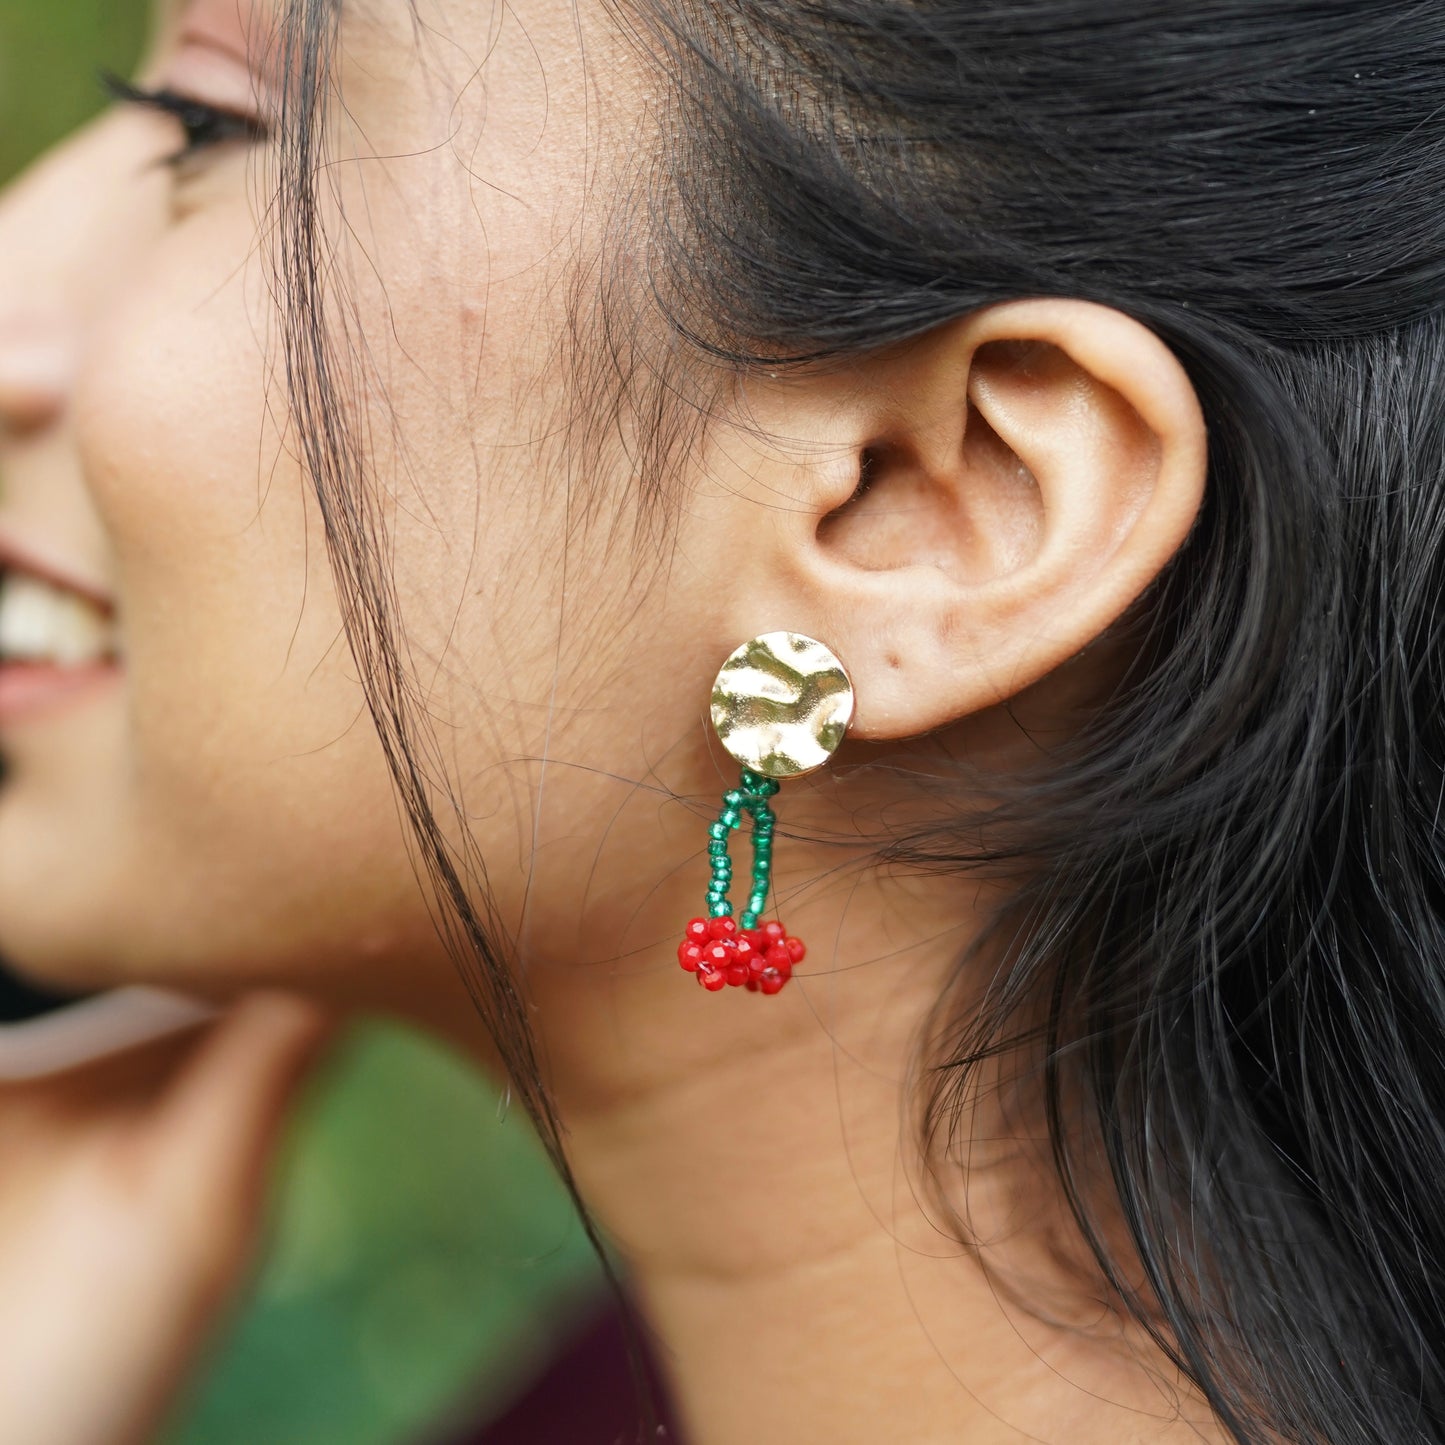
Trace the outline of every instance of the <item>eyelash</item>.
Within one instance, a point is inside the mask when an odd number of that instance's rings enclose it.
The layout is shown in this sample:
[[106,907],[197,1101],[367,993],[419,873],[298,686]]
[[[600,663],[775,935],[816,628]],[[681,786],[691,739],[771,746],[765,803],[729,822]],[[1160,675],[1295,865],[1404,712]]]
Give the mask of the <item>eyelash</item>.
[[175,168],[218,146],[237,141],[253,144],[266,139],[267,128],[256,118],[218,108],[192,97],[164,88],[150,90],[138,87],[114,74],[103,72],[101,76],[102,85],[112,100],[162,113],[178,121],[185,133],[185,144],[180,150],[164,158],[165,164]]

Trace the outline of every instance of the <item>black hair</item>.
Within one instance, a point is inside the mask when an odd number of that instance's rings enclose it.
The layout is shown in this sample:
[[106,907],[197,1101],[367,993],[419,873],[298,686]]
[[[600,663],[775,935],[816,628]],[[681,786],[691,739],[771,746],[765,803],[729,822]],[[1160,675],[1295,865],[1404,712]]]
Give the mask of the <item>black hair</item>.
[[[928,780],[947,821],[884,840],[879,861],[937,871],[1009,873],[1016,883],[939,1004],[919,1144],[936,1150],[986,1060],[1025,1044],[1036,1051],[1058,1182],[1115,1295],[1186,1372],[1236,1441],[1353,1445],[1445,1440],[1445,837],[1445,644],[1440,635],[1445,539],[1445,14],[1430,0],[890,0],[615,0],[672,97],[651,179],[648,302],[680,350],[737,372],[861,354],[1006,298],[1080,296],[1120,309],[1155,330],[1188,368],[1210,426],[1210,486],[1197,524],[1168,568],[1119,626],[1134,659],[1105,704],[1025,777],[982,779],[961,764]],[[293,0],[278,228],[291,391],[374,717],[472,989],[526,1107],[582,1212],[518,987],[469,883],[486,872],[445,842],[414,748],[383,549],[339,396],[347,362],[327,326],[314,188],[332,3]],[[1121,1215],[1142,1281],[1107,1239]],[[1108,1162],[1109,1198],[1093,1189],[1099,1151]],[[962,994],[985,959],[983,1003]]]

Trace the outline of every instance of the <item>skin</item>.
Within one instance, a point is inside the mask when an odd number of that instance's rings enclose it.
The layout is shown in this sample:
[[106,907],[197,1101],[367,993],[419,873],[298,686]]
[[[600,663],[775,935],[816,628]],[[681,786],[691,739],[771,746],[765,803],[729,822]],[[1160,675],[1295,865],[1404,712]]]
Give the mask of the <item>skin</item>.
[[33,1445],[146,1445],[185,1387],[256,1250],[267,1178],[297,1091],[332,1035],[328,1021],[313,1006],[282,994],[252,994],[203,1034],[154,1045],[56,1079],[0,1090],[0,1146],[7,1164],[0,1203],[0,1396],[6,1403],[6,1430]]
[[[392,544],[397,608],[436,763],[482,861],[496,942],[523,976],[582,1191],[629,1261],[697,1445],[797,1441],[1168,1441],[1217,1438],[1199,1401],[1059,1263],[1060,1212],[1027,1147],[947,1173],[947,1196],[991,1247],[963,1250],[929,1198],[907,1111],[922,1024],[991,899],[978,884],[872,869],[866,843],[880,811],[925,821],[930,791],[907,782],[951,755],[1003,770],[1023,763],[1106,688],[1120,660],[1100,637],[1168,562],[1196,517],[1205,487],[1205,426],[1184,370],[1157,338],[1123,315],[1077,301],[1024,301],[992,308],[845,367],[787,380],[757,375],[719,399],[704,442],[669,473],[676,528],[664,547],[631,552],[637,485],[621,435],[583,445],[567,349],[569,281],[618,238],[607,198],[626,191],[664,91],[595,0],[534,0],[525,10],[447,0],[373,0],[345,18],[327,216],[366,347],[369,481]],[[0,201],[0,529],[66,562],[118,601],[124,676],[78,705],[0,728],[10,774],[0,797],[0,954],[51,984],[158,983],[228,1001],[280,985],[330,1010],[389,1012],[432,1030],[495,1072],[494,1054],[434,928],[344,626],[315,492],[296,459],[259,215],[268,148],[228,145],[175,172],[149,164],[177,147],[173,121],[122,108],[59,148]],[[676,940],[703,900],[706,822],[737,773],[704,724],[712,676],[739,641],[781,626],[822,638],[847,662],[859,697],[854,728],[830,768],[783,787],[773,909],[811,949],[793,984],[776,998],[704,994],[676,967]],[[231,107],[278,81],[264,63],[271,10],[200,0],[166,9],[143,77]],[[169,1381],[186,1327],[155,1331],[150,1370]],[[965,1123],[986,1139],[1001,1121],[983,1104]],[[866,493],[854,496],[867,449],[881,457]]]

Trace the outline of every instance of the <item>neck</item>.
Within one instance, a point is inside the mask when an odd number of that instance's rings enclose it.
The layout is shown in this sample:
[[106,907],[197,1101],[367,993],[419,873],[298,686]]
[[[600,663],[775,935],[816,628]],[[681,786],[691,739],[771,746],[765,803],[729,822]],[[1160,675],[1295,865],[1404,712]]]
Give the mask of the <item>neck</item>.
[[[656,1333],[693,1445],[751,1445],[771,1441],[945,1441],[1192,1442],[1211,1438],[1208,1416],[1139,1333],[1116,1321],[1101,1329],[1099,1303],[1072,1297],[1049,1264],[1056,1215],[1039,1204],[1021,1216],[1016,1172],[973,1165],[949,1182],[950,1199],[980,1238],[1004,1241],[1007,1249],[966,1249],[930,1199],[911,1125],[921,1027],[964,941],[956,932],[932,931],[931,945],[901,952],[882,920],[926,920],[930,909],[919,891],[908,898],[854,900],[848,918],[880,920],[869,937],[854,937],[859,959],[886,959],[886,965],[816,967],[773,999],[732,992],[705,997],[682,975],[660,979],[656,970],[616,982],[610,1008],[583,990],[562,986],[541,1004],[548,1031],[568,1031],[567,1044],[547,1051],[570,1062],[559,1091],[573,1165],[587,1201],[619,1246]],[[959,1138],[965,1145],[981,1121],[965,1118]],[[659,1018],[659,989],[672,988]]]

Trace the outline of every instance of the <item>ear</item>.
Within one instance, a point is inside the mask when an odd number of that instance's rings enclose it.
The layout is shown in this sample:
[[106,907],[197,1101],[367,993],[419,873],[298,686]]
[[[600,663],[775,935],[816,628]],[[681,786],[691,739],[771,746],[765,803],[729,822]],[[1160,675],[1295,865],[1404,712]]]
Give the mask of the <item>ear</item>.
[[996,305],[825,376],[796,376],[749,386],[746,452],[728,447],[731,502],[761,502],[725,524],[745,528],[751,542],[727,607],[736,639],[780,628],[810,633],[834,649],[849,668],[858,696],[852,735],[879,740],[918,735],[1000,702],[1047,675],[1105,631],[1165,567],[1198,516],[1206,479],[1206,428],[1192,384],[1171,350],[1146,327],[1117,311],[1082,301],[1043,298]]

